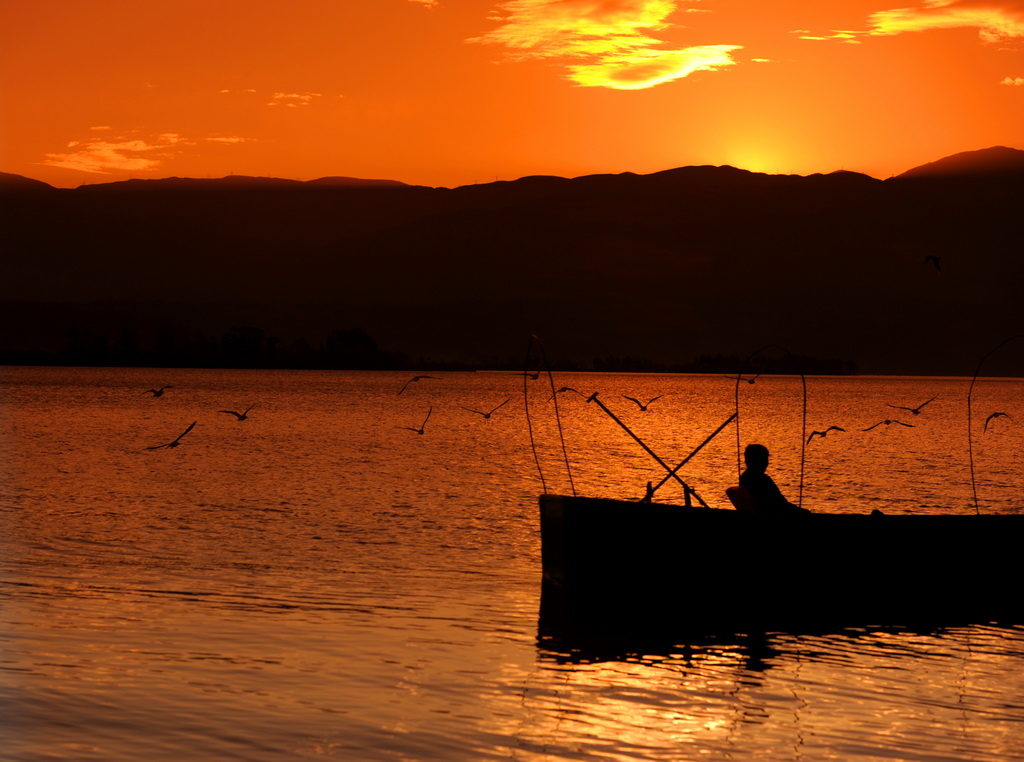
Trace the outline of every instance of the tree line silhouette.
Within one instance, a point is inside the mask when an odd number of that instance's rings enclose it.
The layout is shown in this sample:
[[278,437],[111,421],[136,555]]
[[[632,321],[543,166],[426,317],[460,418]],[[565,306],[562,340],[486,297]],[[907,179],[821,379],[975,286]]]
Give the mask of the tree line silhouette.
[[[523,358],[511,352],[504,356],[496,354],[472,364],[449,358],[415,357],[381,348],[377,341],[361,328],[334,329],[322,341],[312,342],[305,337],[284,340],[260,327],[238,326],[214,337],[200,331],[190,332],[166,329],[145,340],[128,326],[114,336],[84,328],[68,329],[66,347],[53,351],[0,350],[0,365],[36,365],[102,367],[180,367],[203,368],[378,370],[522,370]],[[641,357],[625,356],[594,357],[589,363],[553,359],[551,370],[568,372],[653,373],[735,373],[742,363],[742,357],[721,354],[701,356],[687,363],[664,363]],[[759,358],[747,369],[752,373],[846,375],[858,373],[856,364],[849,360],[786,356],[775,358]]]

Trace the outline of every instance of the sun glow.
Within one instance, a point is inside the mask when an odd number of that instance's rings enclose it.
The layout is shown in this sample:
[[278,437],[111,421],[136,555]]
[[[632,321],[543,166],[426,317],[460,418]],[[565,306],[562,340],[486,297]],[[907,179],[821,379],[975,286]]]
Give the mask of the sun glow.
[[756,149],[748,149],[742,148],[728,153],[725,163],[735,167],[753,172],[771,174],[789,174],[787,158],[781,155]]

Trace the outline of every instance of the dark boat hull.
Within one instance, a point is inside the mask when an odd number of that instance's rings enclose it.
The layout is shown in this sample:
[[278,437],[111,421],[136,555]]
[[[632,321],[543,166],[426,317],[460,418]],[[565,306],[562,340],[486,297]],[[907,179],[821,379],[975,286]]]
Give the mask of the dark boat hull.
[[852,626],[946,624],[961,622],[1021,620],[1024,598],[1018,589],[1024,545],[1024,515],[974,516],[942,515],[858,515],[824,514],[769,519],[729,510],[688,509],[676,506],[601,499],[547,495],[540,497],[543,579],[541,629],[557,633],[660,629],[678,633],[820,629]]

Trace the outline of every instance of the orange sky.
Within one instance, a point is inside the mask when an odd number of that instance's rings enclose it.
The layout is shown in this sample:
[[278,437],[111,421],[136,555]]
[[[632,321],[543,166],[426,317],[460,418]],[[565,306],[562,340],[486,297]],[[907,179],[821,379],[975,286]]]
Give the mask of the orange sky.
[[0,4],[0,169],[65,187],[137,177],[255,175],[308,179],[332,175],[393,179],[423,185],[452,186],[539,174],[572,176],[600,172],[649,172],[692,164],[729,164],[757,171],[807,174],[844,168],[884,177],[950,154],[999,144],[1024,149],[1024,0],[534,0],[245,0],[178,0],[172,4],[117,0],[35,0]]

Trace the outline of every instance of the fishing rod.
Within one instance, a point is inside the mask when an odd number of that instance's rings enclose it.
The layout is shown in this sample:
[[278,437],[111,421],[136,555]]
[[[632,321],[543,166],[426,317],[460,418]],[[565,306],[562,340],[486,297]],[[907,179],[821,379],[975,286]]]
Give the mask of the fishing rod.
[[980,374],[982,366],[990,356],[1007,344],[1016,339],[1024,338],[1024,334],[1017,334],[1002,341],[981,358],[977,365],[968,390],[967,399],[967,427],[969,464],[973,497],[976,515],[980,515],[980,509],[977,490],[972,431],[972,398],[974,387]]
[[738,417],[738,413],[734,412],[710,435],[695,449],[688,455],[666,476],[656,485],[651,488],[650,492],[651,494],[662,486],[680,469],[685,465],[720,433],[734,420]]
[[543,364],[552,393],[555,417],[564,462],[570,486],[573,496],[577,494],[569,461],[554,382],[544,345],[536,334],[531,334],[525,354],[523,377],[523,393],[527,427],[532,451],[542,485],[542,492],[547,495],[547,487],[536,443],[530,411],[528,387],[527,383],[531,350],[535,341],[540,349]]
[[[707,504],[690,486],[683,482],[676,472],[683,464],[673,469],[663,460],[609,409],[598,397],[598,392],[594,392],[587,400],[587,402],[594,402],[669,473],[658,487],[670,478],[674,478],[683,488],[687,507],[690,503],[690,495],[696,497],[703,507],[710,508]],[[649,501],[655,489],[649,483],[644,501]]]

